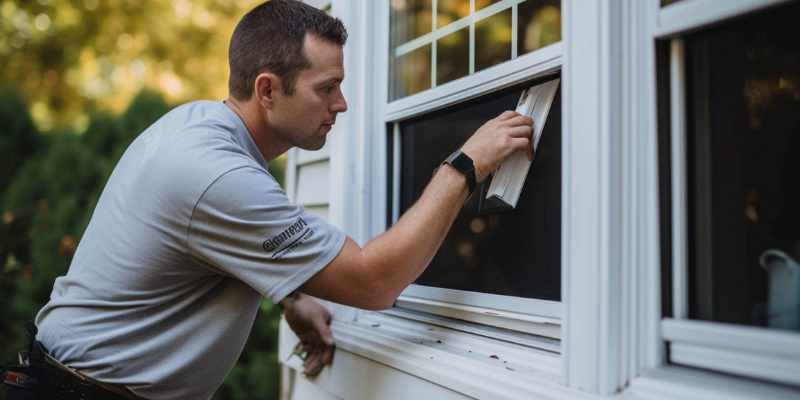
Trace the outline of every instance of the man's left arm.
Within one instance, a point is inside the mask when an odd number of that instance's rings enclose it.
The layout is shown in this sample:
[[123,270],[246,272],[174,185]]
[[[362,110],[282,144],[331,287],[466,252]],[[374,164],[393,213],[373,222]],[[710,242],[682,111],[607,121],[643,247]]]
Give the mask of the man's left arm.
[[297,346],[304,348],[307,353],[304,364],[304,374],[315,375],[326,365],[331,363],[335,346],[335,342],[329,325],[331,320],[330,314],[324,307],[317,303],[310,297],[298,292],[292,302],[284,302],[284,316],[289,326],[302,341]]

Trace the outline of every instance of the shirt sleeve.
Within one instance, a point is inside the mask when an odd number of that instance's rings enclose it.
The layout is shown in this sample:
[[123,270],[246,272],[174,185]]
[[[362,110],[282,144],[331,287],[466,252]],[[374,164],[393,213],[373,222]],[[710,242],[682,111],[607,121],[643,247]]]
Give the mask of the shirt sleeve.
[[246,283],[275,303],[280,301],[322,269],[336,257],[345,243],[346,235],[342,231],[310,213],[304,208],[290,203],[285,193],[271,176],[258,169],[246,167],[229,171],[212,183],[198,201],[189,224],[187,242],[188,253],[194,262],[220,273],[234,277]]

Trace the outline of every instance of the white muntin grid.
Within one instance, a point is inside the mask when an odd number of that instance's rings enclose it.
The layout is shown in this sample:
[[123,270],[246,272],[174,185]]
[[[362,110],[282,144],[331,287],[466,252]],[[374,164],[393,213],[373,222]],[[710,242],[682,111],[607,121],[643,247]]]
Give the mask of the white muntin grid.
[[470,15],[442,27],[437,27],[437,10],[438,0],[432,0],[432,26],[430,32],[393,48],[394,57],[400,57],[429,44],[431,45],[431,88],[436,88],[437,40],[469,26],[469,75],[475,73],[475,23],[509,9],[512,9],[511,28],[511,60],[517,57],[518,34],[517,29],[518,5],[527,0],[503,0],[475,12],[475,0],[470,0]]

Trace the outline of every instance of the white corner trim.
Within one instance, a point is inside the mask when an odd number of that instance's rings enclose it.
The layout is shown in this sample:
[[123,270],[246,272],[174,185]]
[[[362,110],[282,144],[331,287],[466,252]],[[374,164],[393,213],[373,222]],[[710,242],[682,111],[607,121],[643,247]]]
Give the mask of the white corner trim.
[[477,97],[527,80],[554,72],[560,69],[562,61],[562,43],[558,42],[528,54],[454,81],[386,104],[385,111],[385,118],[386,122],[398,121]]
[[[560,357],[552,353],[528,348],[436,326],[376,313],[365,313],[358,322],[348,323],[333,322],[332,327],[338,348],[378,362],[465,395],[481,399],[519,399],[526,398],[549,399],[579,399],[596,398],[584,393],[567,388],[559,383]],[[497,359],[490,357],[496,355]]]
[[654,38],[664,38],[683,34],[737,17],[749,13],[784,3],[791,0],[684,0],[659,9]]

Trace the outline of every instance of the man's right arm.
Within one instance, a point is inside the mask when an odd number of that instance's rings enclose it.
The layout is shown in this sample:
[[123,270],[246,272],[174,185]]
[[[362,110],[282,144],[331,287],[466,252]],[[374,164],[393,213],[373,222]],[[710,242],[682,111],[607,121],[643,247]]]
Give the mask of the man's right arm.
[[[362,249],[355,241],[348,237],[343,248],[334,260],[300,287],[300,292],[338,303],[365,309],[376,310],[389,308],[404,289],[416,280],[433,258],[459,212],[468,194],[465,176],[456,171],[453,167],[447,165],[440,168],[426,188],[418,201],[386,232],[370,241]],[[460,149],[473,160],[477,180],[481,180],[517,150],[524,150],[528,155],[529,159],[533,159],[532,132],[533,121],[510,110],[485,124]]]

